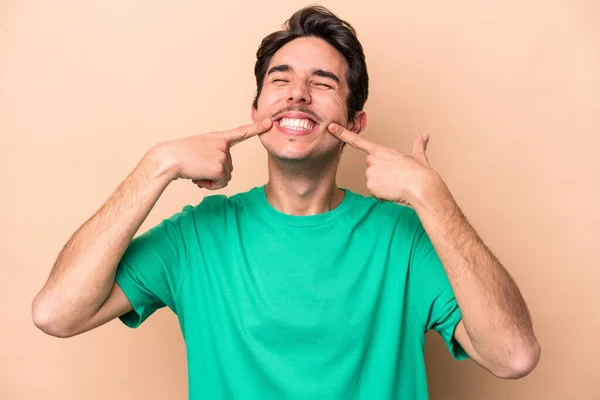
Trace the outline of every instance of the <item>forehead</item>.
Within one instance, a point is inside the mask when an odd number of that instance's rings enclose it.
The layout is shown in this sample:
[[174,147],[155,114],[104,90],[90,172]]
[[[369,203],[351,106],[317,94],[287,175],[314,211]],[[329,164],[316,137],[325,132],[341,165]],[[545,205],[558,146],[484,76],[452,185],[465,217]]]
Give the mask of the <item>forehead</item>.
[[324,40],[313,37],[303,37],[292,40],[280,48],[273,56],[270,62],[269,68],[276,65],[288,64],[297,73],[308,72],[316,69],[320,69],[335,73],[341,78],[346,74],[347,63],[342,54]]

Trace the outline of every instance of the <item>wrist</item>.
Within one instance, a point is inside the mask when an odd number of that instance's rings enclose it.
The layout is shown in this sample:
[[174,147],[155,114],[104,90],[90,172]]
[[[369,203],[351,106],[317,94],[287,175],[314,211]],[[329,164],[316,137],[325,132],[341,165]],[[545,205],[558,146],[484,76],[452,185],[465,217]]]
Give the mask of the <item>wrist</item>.
[[414,195],[413,201],[411,204],[418,214],[429,213],[448,213],[453,207],[454,201],[448,188],[438,173],[431,169],[423,178],[419,189]]
[[169,152],[166,144],[161,143],[152,147],[144,156],[141,164],[142,164],[147,171],[147,175],[154,180],[165,181],[169,183],[179,178],[178,166],[177,161]]

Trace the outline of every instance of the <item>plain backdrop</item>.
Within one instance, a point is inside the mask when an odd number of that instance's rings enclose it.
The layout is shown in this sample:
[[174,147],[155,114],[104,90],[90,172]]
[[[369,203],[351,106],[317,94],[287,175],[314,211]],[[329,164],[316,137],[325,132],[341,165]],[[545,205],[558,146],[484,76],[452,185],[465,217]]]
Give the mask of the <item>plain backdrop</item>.
[[[159,141],[242,125],[250,122],[250,104],[256,89],[253,73],[256,49],[264,36],[277,29],[296,10],[308,4],[300,1],[100,1],[0,0],[0,236],[1,262],[0,399],[186,399],[187,375],[184,343],[174,314],[163,308],[135,331],[115,321],[81,336],[64,340],[47,336],[33,326],[30,314],[31,301],[44,282],[58,253],[75,229],[96,211],[149,148]],[[392,1],[372,0],[368,2],[327,1],[322,4],[353,24],[365,49],[371,79],[366,138],[409,153],[415,136],[424,131],[431,133],[428,155],[432,166],[440,172],[468,218],[516,280],[530,308],[543,354],[534,373],[516,382],[497,379],[471,361],[453,361],[436,333],[428,334],[426,355],[431,399],[600,399],[600,348],[597,337],[600,326],[600,211],[600,160],[600,3],[595,0]],[[266,182],[266,154],[259,141],[252,139],[234,148],[234,180],[220,193],[233,194]],[[177,182],[169,187],[143,226],[142,231],[209,194],[188,182]],[[365,194],[365,156],[347,146],[339,174],[339,185]]]

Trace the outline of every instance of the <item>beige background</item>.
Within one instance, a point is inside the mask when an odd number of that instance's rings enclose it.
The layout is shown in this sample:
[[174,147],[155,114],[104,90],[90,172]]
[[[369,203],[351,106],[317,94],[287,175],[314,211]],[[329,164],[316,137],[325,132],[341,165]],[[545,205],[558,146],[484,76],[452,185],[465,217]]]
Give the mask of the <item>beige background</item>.
[[[115,321],[79,337],[63,340],[43,335],[31,322],[29,304],[45,280],[59,250],[77,227],[97,209],[152,144],[172,138],[232,127],[248,122],[254,88],[254,54],[261,39],[306,2],[100,1],[0,0],[0,169],[2,186],[0,231],[1,263],[0,399],[184,399],[187,395],[185,348],[175,317],[163,309],[135,331]],[[596,1],[370,1],[366,4],[331,1],[323,3],[355,26],[366,52],[371,78],[368,138],[408,152],[417,133],[430,131],[429,161],[442,175],[470,220],[515,277],[531,309],[543,351],[540,365],[530,376],[518,381],[500,381],[470,361],[453,362],[436,333],[428,336],[427,362],[432,399],[600,399],[600,348],[597,337],[600,326],[600,246],[599,131],[600,103],[600,4]],[[234,148],[235,176],[223,193],[235,193],[266,182],[266,154],[257,139]],[[178,182],[168,189],[144,225],[143,230],[207,194],[188,182]],[[364,157],[348,147],[340,172],[339,184],[364,193]]]

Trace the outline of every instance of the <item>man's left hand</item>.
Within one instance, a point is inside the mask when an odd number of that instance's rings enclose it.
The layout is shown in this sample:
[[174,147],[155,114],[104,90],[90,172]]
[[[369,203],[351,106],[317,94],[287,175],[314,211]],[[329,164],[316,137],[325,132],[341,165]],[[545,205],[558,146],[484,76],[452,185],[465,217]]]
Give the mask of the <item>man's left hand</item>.
[[414,207],[417,202],[423,201],[427,191],[435,190],[434,186],[439,184],[441,180],[439,176],[430,166],[425,152],[429,138],[428,134],[421,134],[416,138],[411,155],[405,155],[394,149],[373,142],[332,122],[328,127],[329,132],[351,146],[367,154],[366,185],[368,190],[372,196],[381,200],[390,201],[409,205]]

